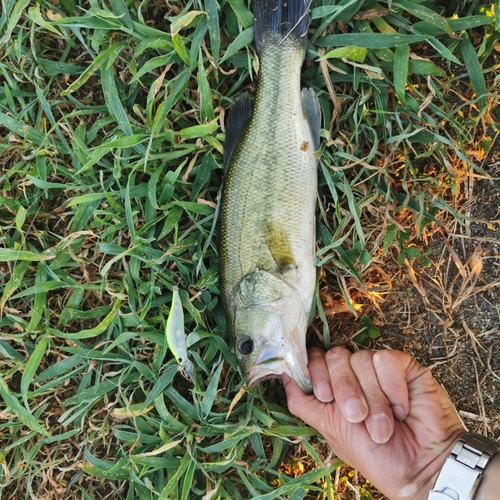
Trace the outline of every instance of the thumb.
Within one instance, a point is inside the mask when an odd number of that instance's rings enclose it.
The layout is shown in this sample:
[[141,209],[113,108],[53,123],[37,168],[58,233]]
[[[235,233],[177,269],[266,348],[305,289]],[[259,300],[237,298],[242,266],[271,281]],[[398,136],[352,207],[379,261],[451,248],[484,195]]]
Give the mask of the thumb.
[[294,415],[298,417],[308,424],[314,427],[318,415],[322,414],[324,409],[325,403],[320,402],[313,394],[309,395],[304,393],[290,376],[285,373],[283,373],[281,377],[287,397],[287,403],[289,411]]

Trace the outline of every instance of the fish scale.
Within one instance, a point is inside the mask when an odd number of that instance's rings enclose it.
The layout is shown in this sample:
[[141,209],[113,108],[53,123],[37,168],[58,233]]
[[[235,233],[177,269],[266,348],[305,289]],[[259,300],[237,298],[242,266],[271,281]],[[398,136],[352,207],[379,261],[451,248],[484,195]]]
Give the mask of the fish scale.
[[[317,162],[314,154],[319,138],[319,107],[313,90],[300,93],[300,77],[305,48],[304,15],[308,9],[302,0],[292,0],[280,5],[278,0],[257,0],[253,9],[257,9],[255,28],[260,65],[255,106],[251,116],[245,116],[251,108],[240,101],[230,112],[229,120],[238,135],[233,151],[226,151],[228,155],[223,192],[219,241],[222,296],[230,331],[235,337],[238,358],[245,368],[250,382],[287,373],[305,390],[310,391],[305,340],[307,321],[313,300],[316,275],[315,256],[315,212],[317,185]],[[290,26],[298,25],[291,33],[283,29],[285,18]],[[229,150],[233,137],[225,140]],[[274,8],[272,16],[268,11]]]
[[[264,53],[254,116],[244,142],[237,150],[227,173],[227,182],[224,193],[223,211],[228,214],[220,236],[227,241],[227,253],[237,252],[240,257],[233,259],[224,259],[226,279],[222,280],[225,288],[235,286],[242,277],[256,267],[278,270],[264,239],[263,226],[265,221],[275,217],[280,221],[289,235],[291,244],[299,261],[307,260],[302,247],[305,241],[314,241],[314,217],[317,176],[312,150],[304,152],[300,148],[303,142],[312,143],[311,135],[303,120],[300,99],[300,71],[295,70],[293,74],[287,73],[288,67],[298,66],[296,61],[301,59],[296,50],[267,63]],[[273,75],[288,83],[284,88],[276,87],[271,79]],[[299,287],[302,280],[295,272],[291,278]],[[315,260],[311,257],[312,245],[307,249],[309,264]],[[280,65],[282,59],[291,60],[296,64]],[[228,227],[232,228],[230,238],[225,238],[226,232]]]

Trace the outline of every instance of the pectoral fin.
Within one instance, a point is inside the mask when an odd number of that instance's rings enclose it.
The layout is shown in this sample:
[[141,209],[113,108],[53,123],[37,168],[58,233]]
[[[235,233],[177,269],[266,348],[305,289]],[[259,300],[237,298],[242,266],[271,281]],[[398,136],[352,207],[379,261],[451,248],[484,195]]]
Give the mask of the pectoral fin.
[[252,114],[252,105],[249,97],[245,95],[236,99],[230,110],[226,125],[226,136],[224,146],[224,160],[223,158],[224,169],[226,170],[229,164],[232,155],[239,139],[249,122]]
[[267,245],[274,260],[282,272],[288,271],[297,267],[292,252],[288,236],[282,225],[276,222],[268,222],[264,228],[264,234]]

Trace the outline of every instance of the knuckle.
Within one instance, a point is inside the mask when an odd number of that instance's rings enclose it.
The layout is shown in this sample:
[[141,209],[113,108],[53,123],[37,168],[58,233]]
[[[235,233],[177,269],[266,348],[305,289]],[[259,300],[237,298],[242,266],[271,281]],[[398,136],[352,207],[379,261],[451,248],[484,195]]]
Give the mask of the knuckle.
[[347,398],[350,394],[358,388],[354,381],[353,376],[347,375],[349,374],[338,373],[334,381],[335,383],[334,392],[336,388],[338,396],[342,399]]
[[323,358],[325,355],[325,351],[322,349],[318,347],[313,347],[308,350],[308,356],[310,359],[315,358],[313,359]]
[[410,358],[410,355],[401,351],[399,351],[388,349],[384,349],[374,353],[374,359],[378,363],[382,364],[396,362],[396,360],[400,360],[402,358]]
[[393,351],[389,350],[381,350],[374,353],[374,363],[382,364],[389,361],[394,355],[393,356]]
[[373,363],[374,351],[368,350],[362,350],[364,351],[359,351],[352,355],[351,359],[350,360],[351,366],[356,367],[361,366],[359,367],[366,366],[368,362],[369,363]]
[[326,357],[327,362],[333,362],[337,361],[342,358],[348,358],[351,354],[348,350],[340,346],[336,346],[326,352],[325,359]]
[[420,365],[419,368],[419,376],[420,376],[425,379],[434,379],[434,377],[430,368],[422,365]]
[[290,398],[288,402],[288,410],[295,416],[303,420],[308,415],[304,415],[304,408],[308,407],[304,403],[300,398]]
[[297,411],[299,406],[298,406],[294,400],[289,400],[288,403],[288,409],[293,415],[298,416]]

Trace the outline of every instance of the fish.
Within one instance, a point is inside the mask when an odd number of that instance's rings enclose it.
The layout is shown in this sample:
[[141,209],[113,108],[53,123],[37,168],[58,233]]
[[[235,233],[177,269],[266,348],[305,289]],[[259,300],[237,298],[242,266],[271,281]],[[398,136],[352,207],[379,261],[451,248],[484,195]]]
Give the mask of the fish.
[[293,379],[304,392],[312,393],[312,386],[307,366],[306,333],[314,296],[316,277],[315,249],[316,245],[317,152],[320,144],[321,114],[318,98],[312,89],[301,89],[301,68],[305,58],[309,17],[309,2],[302,0],[255,0],[253,9],[255,42],[259,63],[258,83],[254,106],[248,94],[235,99],[227,119],[224,158],[225,170],[220,209],[219,252],[221,295],[229,330],[234,340],[236,355],[245,372],[250,388],[266,378],[279,378],[284,372]]

